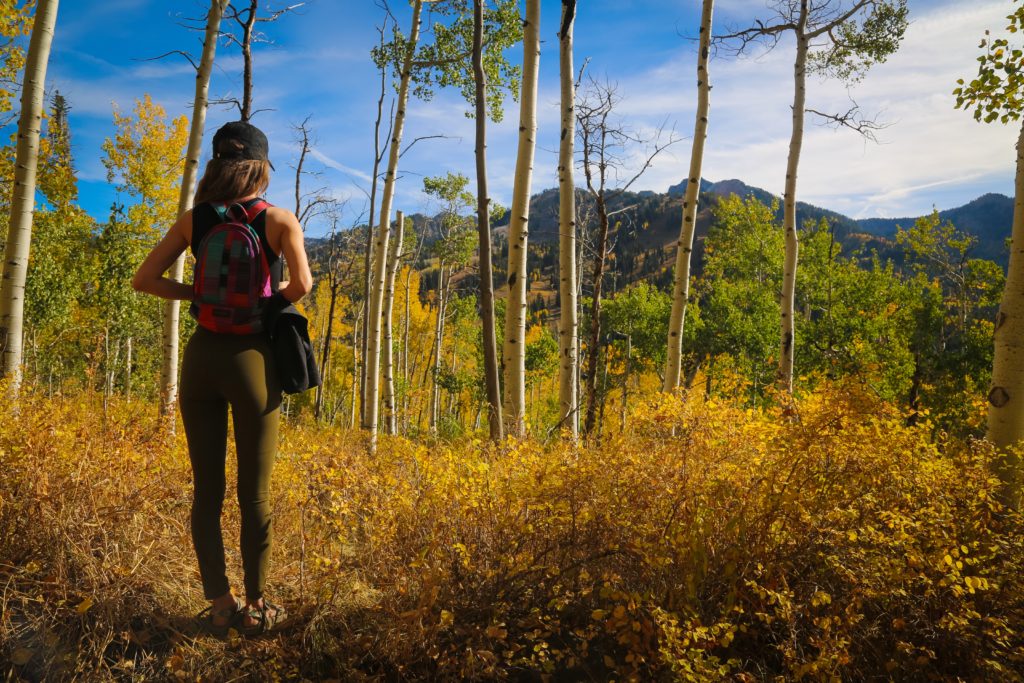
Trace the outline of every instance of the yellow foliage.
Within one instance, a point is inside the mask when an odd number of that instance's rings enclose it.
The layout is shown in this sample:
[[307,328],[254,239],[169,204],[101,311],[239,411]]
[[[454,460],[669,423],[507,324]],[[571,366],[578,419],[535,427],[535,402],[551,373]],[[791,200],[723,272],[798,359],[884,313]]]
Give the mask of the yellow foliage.
[[[190,477],[183,439],[159,437],[155,412],[114,398],[105,414],[98,396],[25,397],[19,418],[0,423],[0,574],[6,588],[0,599],[11,650],[35,678],[112,678],[128,660],[138,677],[161,678],[168,669],[193,679],[252,678],[482,680],[539,677],[604,680],[1018,680],[1024,656],[1024,561],[1020,518],[999,508],[990,449],[978,443],[933,442],[930,423],[908,426],[900,411],[848,385],[807,394],[787,409],[752,409],[717,399],[670,395],[637,406],[633,430],[593,449],[535,442],[424,444],[382,436],[375,458],[368,456],[361,433],[286,423],[273,481],[275,544],[270,591],[299,615],[303,627],[272,641],[215,641],[187,636],[156,617],[191,614],[203,606],[187,532]],[[227,505],[224,536],[237,537],[237,512]]]
[[188,134],[188,119],[183,115],[168,122],[166,111],[147,94],[140,100],[136,100],[131,115],[121,114],[115,105],[113,114],[116,131],[114,138],[105,140],[103,150],[106,157],[103,162],[107,169],[108,181],[118,183],[118,188],[137,198],[139,203],[128,209],[129,222],[140,234],[156,236],[163,233],[177,218],[178,198]]

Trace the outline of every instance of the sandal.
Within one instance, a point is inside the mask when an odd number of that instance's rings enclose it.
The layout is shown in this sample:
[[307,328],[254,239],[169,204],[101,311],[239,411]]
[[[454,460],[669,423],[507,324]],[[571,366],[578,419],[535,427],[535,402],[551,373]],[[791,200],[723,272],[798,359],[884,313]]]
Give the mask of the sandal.
[[252,625],[246,626],[241,626],[241,633],[249,637],[280,631],[289,625],[290,618],[286,610],[282,607],[275,605],[264,599],[262,606],[258,607],[250,607],[244,610],[243,614],[256,622]]
[[[235,604],[230,607],[215,610],[212,604],[203,610],[196,617],[203,631],[218,637],[223,637],[227,635],[229,630],[237,625],[237,622],[244,611],[246,605],[236,597]],[[224,620],[224,623],[214,623],[214,619]]]

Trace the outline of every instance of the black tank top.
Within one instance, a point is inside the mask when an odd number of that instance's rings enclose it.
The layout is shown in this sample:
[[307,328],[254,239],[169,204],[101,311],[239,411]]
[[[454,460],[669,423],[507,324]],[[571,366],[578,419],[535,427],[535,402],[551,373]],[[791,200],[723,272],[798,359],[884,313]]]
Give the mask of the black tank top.
[[[223,221],[211,202],[205,202],[194,207],[192,215],[192,237],[190,247],[194,256],[198,247],[209,230]],[[251,225],[257,234],[266,255],[270,271],[271,285],[271,291],[277,292],[283,275],[282,261],[279,254],[275,253],[271,247],[267,238],[265,225],[266,210],[259,213]],[[262,198],[256,198],[242,203],[247,210]]]

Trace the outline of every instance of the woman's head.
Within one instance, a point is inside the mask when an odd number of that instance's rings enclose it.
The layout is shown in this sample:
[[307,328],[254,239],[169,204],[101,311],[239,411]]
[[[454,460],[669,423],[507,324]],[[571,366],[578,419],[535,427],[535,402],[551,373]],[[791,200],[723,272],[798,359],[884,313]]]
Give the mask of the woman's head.
[[225,124],[215,134],[213,140],[213,154],[199,183],[194,203],[214,201],[227,201],[265,192],[269,184],[271,165],[268,158],[269,146],[266,136],[257,128],[246,122],[238,121]]

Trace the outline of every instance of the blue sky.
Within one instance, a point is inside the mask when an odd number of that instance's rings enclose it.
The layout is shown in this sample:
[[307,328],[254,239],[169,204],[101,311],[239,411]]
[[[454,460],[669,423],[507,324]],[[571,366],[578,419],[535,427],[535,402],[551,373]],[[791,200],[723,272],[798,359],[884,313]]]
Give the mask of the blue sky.
[[[912,22],[901,50],[849,92],[841,84],[810,79],[807,106],[822,110],[848,110],[851,93],[866,112],[877,113],[890,125],[879,134],[880,144],[866,143],[852,133],[819,126],[808,120],[798,185],[800,199],[858,217],[915,215],[964,203],[985,192],[1012,193],[1016,127],[976,124],[970,116],[953,108],[954,79],[972,74],[979,39],[985,28],[1001,29],[1012,6],[1008,0],[909,0]],[[255,45],[255,107],[263,109],[253,120],[268,133],[277,173],[269,195],[272,201],[291,207],[297,147],[291,127],[309,115],[317,137],[313,167],[322,174],[306,180],[307,188],[322,187],[348,203],[344,221],[351,223],[366,209],[377,81],[369,55],[382,14],[372,0],[311,0],[299,10],[261,28],[273,43]],[[173,115],[190,113],[194,84],[193,68],[182,58],[139,61],[175,49],[200,50],[201,35],[180,26],[181,17],[202,17],[209,4],[198,0],[65,0],[61,4],[47,84],[68,97],[76,165],[80,172],[81,203],[93,216],[104,220],[116,196],[102,165],[101,143],[113,134],[112,106],[127,110],[147,92]],[[618,84],[623,122],[636,132],[648,133],[667,122],[683,140],[666,151],[635,187],[661,191],[686,176],[693,123],[695,47],[683,36],[695,34],[700,3],[696,0],[581,0],[576,28],[576,59],[590,58],[590,73]],[[711,61],[712,106],[703,175],[712,181],[734,178],[781,193],[790,120],[792,51],[785,42],[773,52],[737,59],[721,56]],[[408,212],[436,210],[421,193],[421,177],[457,170],[474,177],[473,122],[464,116],[467,105],[456,92],[441,92],[430,102],[411,101],[405,139],[442,133],[452,138],[421,142],[403,158],[395,208]],[[543,13],[538,145],[533,191],[554,186],[558,130],[557,28],[560,3],[546,0]],[[497,202],[509,202],[515,157],[518,106],[509,101],[504,122],[489,127],[490,192]],[[219,45],[211,96],[238,95],[242,60],[236,47]],[[715,18],[716,32],[767,16],[764,0],[719,0]],[[225,107],[210,107],[204,153],[215,128],[238,115]],[[391,0],[396,14],[405,25],[410,13],[404,0]],[[322,234],[325,226],[313,224],[309,233]]]

